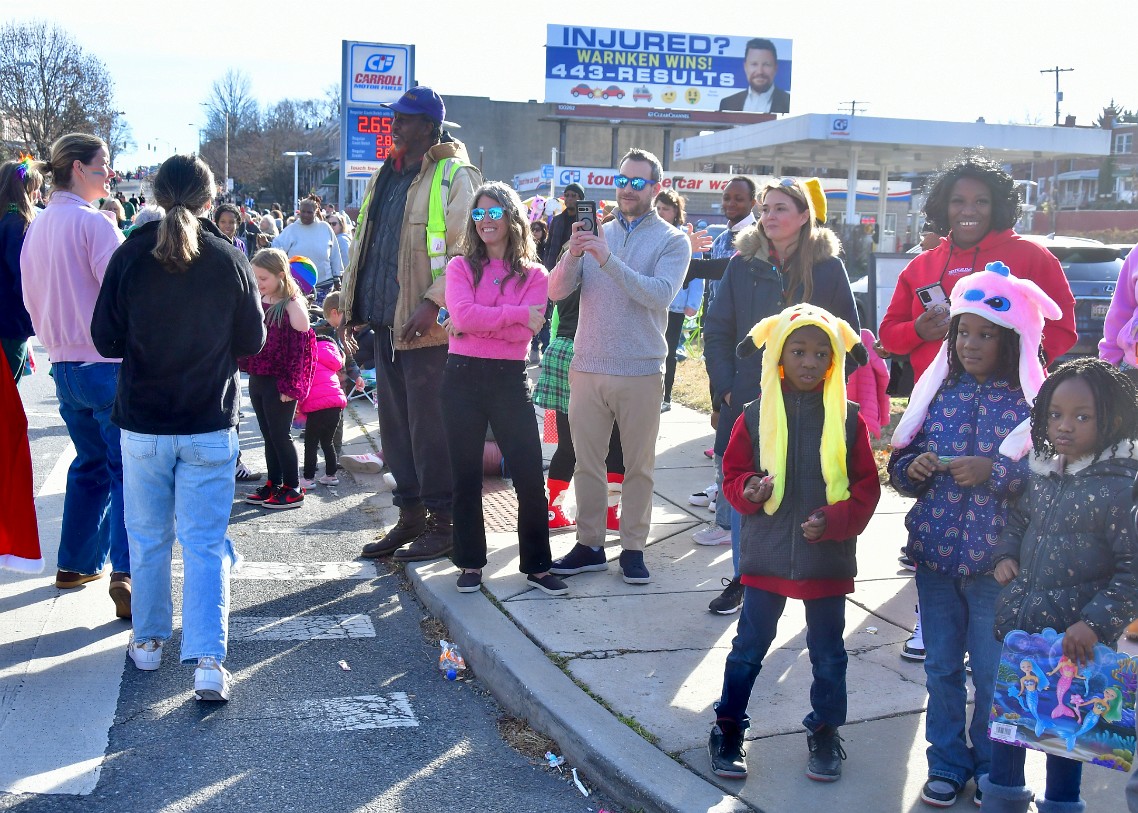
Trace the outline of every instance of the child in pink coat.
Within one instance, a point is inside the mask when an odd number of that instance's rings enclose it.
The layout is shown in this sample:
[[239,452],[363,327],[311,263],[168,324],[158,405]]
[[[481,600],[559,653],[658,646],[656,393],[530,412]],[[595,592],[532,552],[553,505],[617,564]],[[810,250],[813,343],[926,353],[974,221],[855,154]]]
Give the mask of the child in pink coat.
[[[324,485],[333,486],[339,483],[336,473],[338,464],[334,441],[336,430],[347,402],[338,374],[344,368],[344,356],[334,340],[327,336],[318,336],[316,344],[316,368],[308,394],[299,404],[299,411],[306,415],[304,464],[300,485],[303,489],[313,489],[317,482]],[[323,449],[326,463],[325,474],[315,481],[318,447]]]
[[[847,390],[849,399],[859,404],[860,409],[859,413],[866,423],[872,436],[879,439],[883,430],[890,422],[890,401],[886,391],[889,380],[889,371],[883,359],[873,352],[868,352],[869,362],[851,374],[847,383]],[[860,332],[861,342],[867,350],[874,347],[877,339],[872,332],[863,328]]]

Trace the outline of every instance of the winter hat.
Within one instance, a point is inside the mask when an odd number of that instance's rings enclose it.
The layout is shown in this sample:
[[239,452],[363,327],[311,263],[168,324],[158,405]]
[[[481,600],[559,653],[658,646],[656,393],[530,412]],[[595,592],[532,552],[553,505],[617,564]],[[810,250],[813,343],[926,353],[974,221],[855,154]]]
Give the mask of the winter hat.
[[860,345],[858,335],[847,322],[814,305],[798,304],[764,319],[754,326],[737,348],[737,356],[744,357],[751,355],[762,345],[766,345],[762,365],[760,411],[758,433],[763,465],[772,479],[773,492],[762,508],[769,515],[777,510],[785,492],[786,459],[788,444],[787,420],[780,377],[780,362],[783,346],[792,332],[805,326],[817,326],[828,336],[833,350],[832,365],[824,375],[823,394],[824,417],[820,451],[820,457],[828,504],[832,504],[849,498],[845,428],[847,406],[844,370],[846,353],[862,348],[856,355],[863,364],[865,350]]
[[[1020,338],[1019,381],[1027,402],[1032,405],[1046,374],[1037,356],[1045,319],[1056,320],[1062,316],[1059,306],[1032,281],[1013,276],[1003,262],[995,261],[987,264],[984,270],[962,277],[953,288],[950,298],[950,315],[974,314],[1017,333]],[[907,408],[892,438],[893,448],[903,448],[912,442],[922,427],[930,404],[949,373],[947,337],[937,355],[915,386]],[[1022,458],[1031,448],[1029,421],[1024,421],[1000,445],[999,453],[1016,460]]]

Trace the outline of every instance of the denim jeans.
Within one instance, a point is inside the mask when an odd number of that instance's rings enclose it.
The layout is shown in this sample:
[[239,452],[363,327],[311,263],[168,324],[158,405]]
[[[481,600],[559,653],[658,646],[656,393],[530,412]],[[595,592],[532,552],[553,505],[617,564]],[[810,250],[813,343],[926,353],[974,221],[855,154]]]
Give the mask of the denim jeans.
[[[1076,802],[1080,801],[1082,762],[1050,754],[1046,754],[1046,788],[1044,798],[1056,802]],[[994,785],[1012,788],[1023,788],[1026,783],[1024,767],[1025,763],[1026,749],[999,742],[992,742],[990,769],[987,779]]]
[[[810,693],[811,712],[804,718],[803,724],[812,734],[825,725],[839,727],[845,723],[847,711],[846,675],[848,658],[844,645],[845,595],[804,600],[807,625],[807,642],[813,677]],[[746,712],[751,692],[765,657],[776,634],[777,624],[787,601],[786,597],[750,586],[744,588],[744,599],[736,634],[726,664],[721,698],[716,705],[717,716],[735,721],[745,728],[750,723]]]
[[182,597],[182,662],[194,662],[204,655],[224,660],[227,649],[230,571],[237,557],[227,531],[234,492],[236,462],[239,446],[236,428],[194,435],[154,435],[124,431],[122,438],[127,526],[132,563],[132,623],[136,639],[168,640],[172,633],[171,558],[175,536],[182,546],[184,573]]
[[487,425],[491,428],[510,471],[518,502],[518,535],[521,572],[531,574],[547,571],[552,564],[541,448],[533,405],[529,394],[524,361],[477,358],[452,354],[448,360],[443,378],[442,409],[453,478],[453,563],[460,568],[482,568],[486,563],[487,548],[482,499],[483,454]]
[[[926,654],[924,665],[929,698],[926,719],[927,757],[930,777],[949,779],[963,786],[969,779],[988,774],[991,757],[991,743],[986,734],[1001,646],[994,633],[994,614],[1000,587],[991,574],[976,576],[950,576],[933,572],[923,566],[918,566],[916,580]],[[971,721],[967,721],[964,657],[966,651],[970,656],[975,701]]]
[[76,456],[68,471],[58,558],[59,569],[86,574],[101,573],[109,557],[113,571],[130,573],[131,569],[123,509],[123,476],[119,428],[111,422],[111,411],[115,400],[119,363],[58,362],[52,365],[60,413],[76,452]]
[[734,510],[724,495],[723,488],[722,455],[714,455],[715,481],[718,488],[715,516],[715,524],[722,529],[729,529],[731,525],[731,515]]

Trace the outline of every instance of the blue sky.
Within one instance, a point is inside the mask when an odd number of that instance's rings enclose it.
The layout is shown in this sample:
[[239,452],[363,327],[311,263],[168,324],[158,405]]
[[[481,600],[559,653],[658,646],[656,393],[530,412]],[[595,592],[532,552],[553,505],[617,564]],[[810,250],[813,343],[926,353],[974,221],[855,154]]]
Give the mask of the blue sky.
[[[291,0],[235,5],[204,5],[191,13],[168,10],[190,6],[157,3],[102,6],[76,0],[57,0],[27,12],[9,0],[1,0],[8,20],[39,18],[57,22],[107,65],[116,83],[116,97],[141,148],[121,164],[156,163],[171,151],[195,150],[211,83],[232,67],[249,73],[259,102],[316,97],[339,78],[342,39],[416,44],[417,79],[445,95],[472,95],[512,101],[543,100],[546,24],[592,25],[710,34],[742,34],[794,40],[794,112],[836,112],[844,101],[860,100],[866,115],[928,119],[1051,124],[1054,116],[1054,76],[1038,72],[1054,65],[1076,69],[1062,75],[1063,113],[1075,114],[1081,125],[1093,120],[1112,96],[1122,105],[1138,109],[1138,41],[1122,0],[1088,0],[1075,4],[1046,0],[1024,3],[1001,0],[814,2],[682,2],[573,4],[510,0],[435,0],[429,16],[408,6],[407,13],[391,13],[392,4],[311,3]],[[159,148],[146,153],[147,142]]]

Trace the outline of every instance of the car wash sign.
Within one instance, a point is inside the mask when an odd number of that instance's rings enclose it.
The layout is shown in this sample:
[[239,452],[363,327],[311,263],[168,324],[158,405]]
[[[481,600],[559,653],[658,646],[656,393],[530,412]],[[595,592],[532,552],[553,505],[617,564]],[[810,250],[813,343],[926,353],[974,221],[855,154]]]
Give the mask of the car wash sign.
[[[546,103],[584,103],[592,105],[770,113],[788,113],[791,72],[792,40],[741,36],[713,35],[574,26],[548,25],[547,30]],[[754,89],[754,98],[748,101],[748,90]]]
[[355,42],[345,41],[343,59],[343,85],[348,103],[375,105],[396,100],[413,85],[414,67],[414,46]]

